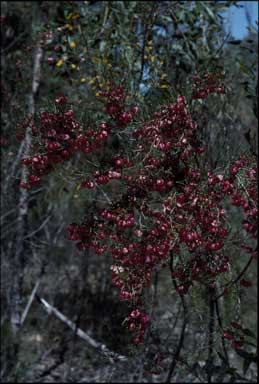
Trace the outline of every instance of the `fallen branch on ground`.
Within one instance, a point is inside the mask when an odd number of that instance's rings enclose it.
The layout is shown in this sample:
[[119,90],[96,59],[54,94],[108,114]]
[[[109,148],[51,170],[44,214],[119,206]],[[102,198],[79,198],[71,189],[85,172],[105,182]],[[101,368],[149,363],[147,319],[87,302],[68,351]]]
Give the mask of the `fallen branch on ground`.
[[86,333],[76,326],[76,324],[63,315],[61,312],[54,307],[50,305],[47,301],[35,294],[35,297],[48,313],[49,314],[53,314],[75,332],[75,334],[81,338],[89,344],[94,348],[101,354],[108,358],[110,362],[115,363],[113,362],[120,361],[127,361],[128,359],[127,357],[116,353],[110,350],[103,344],[95,340]]

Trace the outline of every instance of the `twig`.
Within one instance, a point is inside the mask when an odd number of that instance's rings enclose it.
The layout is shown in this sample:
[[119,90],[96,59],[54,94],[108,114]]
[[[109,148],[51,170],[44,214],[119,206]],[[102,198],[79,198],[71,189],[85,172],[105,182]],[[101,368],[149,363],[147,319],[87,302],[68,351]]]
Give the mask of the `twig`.
[[[215,306],[217,318],[219,325],[221,329],[222,330],[223,330],[223,326],[220,313],[219,304],[217,299],[215,302]],[[222,346],[224,353],[227,364],[229,365],[229,359],[226,347],[225,339],[222,335],[221,342],[222,340]]]
[[32,292],[29,299],[25,309],[21,317],[20,326],[21,328],[26,318],[32,303],[35,296],[41,280],[39,279],[36,283]]
[[[226,285],[226,287],[230,288],[233,285],[242,277],[250,265],[253,259],[253,256],[251,256],[246,265],[244,268],[235,279]],[[217,300],[225,294],[225,290],[217,296],[212,299],[215,301]]]
[[97,187],[101,192],[105,198],[107,202],[111,205],[112,205],[112,201],[111,200],[105,191],[98,185],[97,186]]
[[16,211],[16,208],[12,208],[12,209],[5,213],[1,216],[1,221],[7,216],[8,216],[12,213]]
[[170,383],[171,382],[171,378],[173,374],[178,361],[180,356],[180,353],[182,349],[184,341],[186,327],[187,325],[187,307],[183,296],[181,294],[181,298],[184,311],[183,312],[183,317],[184,317],[182,326],[180,338],[178,343],[176,351],[173,356],[173,359],[170,366],[168,375],[166,381],[166,383]]
[[224,45],[230,36],[232,34],[229,32],[225,37],[222,42],[218,49],[217,50],[215,54],[215,58],[219,52],[220,54],[220,52],[222,49]]
[[111,363],[113,363],[117,361],[127,361],[128,359],[127,357],[114,352],[108,349],[107,346],[95,340],[82,330],[76,326],[76,324],[70,320],[65,316],[57,309],[49,304],[47,301],[35,294],[35,297],[44,308],[47,312],[49,314],[54,314],[57,318],[63,322],[70,328],[75,332],[75,334],[81,338],[94,348],[101,354],[108,358]]
[[[173,359],[171,363],[166,381],[166,383],[170,383],[171,382],[171,378],[173,374],[178,361],[180,356],[180,352],[181,352],[183,346],[186,328],[188,320],[188,311],[184,296],[181,294],[179,294],[180,296],[183,308],[183,321],[180,338],[177,347],[176,351],[173,356]],[[172,273],[173,271],[173,256],[171,251],[170,264],[170,269]],[[175,288],[176,290],[177,286],[177,285],[174,278],[172,276],[172,281]]]
[[50,219],[51,217],[51,215],[49,215],[42,223],[38,228],[26,236],[25,235],[24,240],[31,237],[35,234],[39,232],[40,230],[44,228],[44,227]]
[[209,328],[208,355],[207,368],[207,372],[208,382],[209,384],[212,382],[213,360],[214,339],[214,334],[215,320],[215,313],[214,309],[215,303],[213,299],[213,295],[214,289],[209,287],[209,312],[210,312],[208,328]]
[[26,30],[24,31],[11,42],[8,46],[3,49],[1,53],[3,53],[1,54],[5,53],[12,47],[20,40],[21,40],[28,31]]

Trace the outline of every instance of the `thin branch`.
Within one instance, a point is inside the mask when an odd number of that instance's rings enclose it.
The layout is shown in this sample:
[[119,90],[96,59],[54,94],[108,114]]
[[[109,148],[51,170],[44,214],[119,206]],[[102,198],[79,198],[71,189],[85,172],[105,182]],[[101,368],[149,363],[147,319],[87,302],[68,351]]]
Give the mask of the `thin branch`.
[[[250,265],[253,259],[253,256],[251,256],[246,265],[236,278],[226,285],[227,288],[229,288],[239,281],[239,280],[244,274]],[[225,289],[224,291],[214,298],[212,299],[215,301],[217,300],[225,294]]]
[[39,279],[36,283],[32,292],[29,299],[25,309],[21,317],[20,327],[21,325],[21,328],[26,318],[32,303],[35,296],[41,280]]
[[50,220],[51,216],[52,215],[49,215],[38,228],[26,236],[25,235],[24,240],[31,237],[35,234],[39,232],[40,230],[44,228],[48,221]]
[[225,37],[222,42],[218,49],[217,50],[215,54],[215,58],[217,55],[218,54],[219,54],[222,49],[224,45],[227,41],[231,34],[230,31]]
[[12,213],[16,211],[16,208],[12,208],[12,209],[5,213],[1,216],[1,221],[7,216],[8,216]]
[[97,187],[101,192],[105,198],[107,202],[111,205],[112,205],[112,201],[111,200],[104,190],[98,185],[97,186]]
[[209,313],[210,311],[209,318],[209,325],[208,323],[209,333],[208,352],[207,369],[207,373],[208,383],[210,384],[212,381],[212,374],[213,360],[214,340],[215,317],[215,303],[213,299],[213,295],[214,289],[209,287]]
[[75,334],[81,338],[94,348],[101,354],[108,358],[111,363],[113,363],[117,361],[127,361],[128,359],[127,357],[114,352],[107,348],[107,346],[95,340],[82,330],[76,326],[76,324],[70,320],[65,316],[57,309],[49,304],[47,301],[35,294],[36,298],[46,311],[49,315],[54,314],[57,318],[63,322],[71,329],[75,332]]
[[[176,351],[173,355],[173,358],[171,363],[166,381],[166,383],[170,383],[171,382],[171,378],[173,374],[178,361],[180,357],[180,353],[182,349],[184,342],[186,328],[188,320],[188,311],[184,296],[181,294],[179,294],[180,296],[183,308],[183,320],[180,338],[177,347]],[[170,268],[172,274],[173,271],[173,256],[171,251],[170,264]],[[175,290],[177,287],[177,285],[174,278],[172,276],[172,280]]]
[[[218,323],[221,329],[222,330],[223,330],[223,326],[220,313],[219,304],[218,300],[215,301],[215,306],[216,312]],[[224,353],[227,364],[229,365],[229,359],[226,347],[225,338],[222,336],[221,340],[222,344],[222,346]]]
[[25,36],[28,31],[26,30],[24,31],[13,40],[8,46],[1,50],[3,51],[1,52],[2,54],[5,53],[11,48],[20,40],[21,40],[23,36]]
[[186,328],[187,324],[187,307],[183,296],[181,294],[181,298],[184,311],[183,310],[183,315],[184,319],[183,320],[180,338],[178,343],[176,351],[173,356],[173,359],[171,363],[166,381],[166,383],[170,383],[171,382],[171,378],[173,374],[178,361],[180,357],[180,353],[182,349],[184,341]]

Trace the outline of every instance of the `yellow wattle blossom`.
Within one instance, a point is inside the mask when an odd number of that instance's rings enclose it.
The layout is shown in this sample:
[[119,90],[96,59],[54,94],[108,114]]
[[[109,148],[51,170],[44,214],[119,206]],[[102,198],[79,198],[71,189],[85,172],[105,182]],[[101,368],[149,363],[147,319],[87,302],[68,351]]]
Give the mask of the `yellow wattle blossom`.
[[64,64],[64,60],[63,59],[59,59],[61,60],[58,60],[57,64],[56,62],[56,67],[60,67]]
[[75,28],[70,24],[66,24],[65,27],[70,31],[71,31]]
[[69,45],[71,48],[75,48],[76,47],[76,43],[73,41],[72,40],[69,44]]
[[89,80],[88,84],[90,85],[94,83],[99,79],[100,79],[100,76],[98,75],[94,77],[90,80]]
[[80,14],[76,12],[76,13],[73,14],[72,19],[75,20],[79,18],[80,18]]
[[68,20],[72,17],[73,13],[69,13],[66,18]]

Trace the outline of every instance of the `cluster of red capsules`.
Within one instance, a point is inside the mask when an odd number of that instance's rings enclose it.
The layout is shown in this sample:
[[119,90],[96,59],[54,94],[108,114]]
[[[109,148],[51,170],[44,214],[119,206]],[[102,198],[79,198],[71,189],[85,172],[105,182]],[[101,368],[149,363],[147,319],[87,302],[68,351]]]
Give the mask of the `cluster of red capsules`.
[[[126,184],[126,191],[120,203],[100,212],[100,221],[91,242],[86,235],[82,243],[82,236],[77,235],[80,240],[79,246],[82,250],[88,246],[94,246],[97,253],[111,252],[114,262],[112,269],[112,283],[121,290],[120,298],[129,301],[134,311],[138,311],[147,319],[142,307],[142,296],[144,288],[150,284],[152,273],[159,265],[165,266],[172,252],[177,253],[184,242],[190,252],[199,255],[190,259],[186,264],[171,271],[174,278],[178,281],[177,288],[182,295],[187,292],[194,279],[202,279],[205,273],[214,276],[219,272],[226,272],[229,268],[228,257],[216,254],[223,246],[222,239],[228,232],[218,218],[218,207],[213,198],[209,199],[198,190],[202,172],[192,167],[194,157],[201,154],[204,150],[196,136],[197,124],[193,122],[188,112],[186,98],[180,95],[175,103],[162,107],[160,111],[155,113],[152,120],[141,128],[134,131],[134,136],[137,140],[137,157],[133,160],[117,156],[115,162],[117,167],[125,167],[123,175],[114,168],[102,175],[98,170],[93,174],[97,184],[105,184],[114,176]],[[122,88],[120,87],[102,95],[107,98],[106,112],[121,126],[121,112],[124,108]],[[134,343],[142,342],[148,321],[139,316],[133,321],[130,315],[126,320],[128,328],[135,332]],[[154,193],[158,194],[160,200],[157,208],[152,210],[149,205]],[[93,188],[95,183],[85,180],[87,188]],[[142,165],[136,171],[131,171],[137,163]],[[205,249],[208,256],[204,260],[201,255]],[[107,240],[112,244],[107,248]],[[126,167],[131,166],[128,173]],[[220,215],[224,215],[223,208]]]
[[125,109],[125,90],[123,86],[117,86],[116,88],[114,85],[110,91],[99,91],[99,95],[107,99],[106,108],[106,113],[111,116],[114,121],[116,122],[118,127],[122,127],[127,125],[132,122],[135,115],[138,110],[138,106],[133,106],[128,110]]
[[33,139],[31,150],[34,154],[26,157],[21,160],[22,164],[30,168],[30,174],[27,182],[22,182],[21,187],[29,189],[39,183],[44,175],[48,174],[54,169],[55,165],[70,160],[73,155],[79,151],[86,153],[90,153],[101,147],[108,137],[110,130],[107,123],[102,121],[96,129],[87,128],[83,129],[80,124],[75,118],[73,110],[67,108],[68,100],[64,95],[60,95],[54,100],[59,112],[43,112],[39,114],[38,120],[32,126],[32,119],[28,119],[20,125],[19,138],[21,135],[21,126],[25,131],[30,125]]
[[193,81],[194,81],[193,94],[193,96],[192,94],[193,99],[203,99],[207,98],[209,94],[213,93],[224,94],[225,92],[225,88],[222,80],[224,73],[219,71],[217,72],[208,72],[206,73],[202,76],[194,76]]
[[[113,284],[120,289],[120,298],[128,301],[132,308],[132,312],[125,320],[126,325],[135,335],[133,340],[136,345],[143,342],[149,318],[144,309],[142,298],[144,289],[151,284],[152,272],[169,264],[171,275],[176,284],[177,291],[182,295],[186,294],[195,281],[209,286],[213,285],[220,274],[228,272],[230,268],[230,260],[224,249],[228,232],[226,212],[223,207],[223,201],[226,196],[232,197],[232,203],[242,207],[246,215],[243,225],[244,229],[254,237],[256,233],[255,219],[258,213],[255,203],[256,199],[256,168],[243,159],[237,161],[231,166],[229,176],[217,175],[211,171],[207,173],[199,167],[199,161],[204,149],[198,137],[198,127],[189,114],[185,97],[179,95],[176,102],[162,107],[156,112],[148,123],[135,130],[133,134],[136,144],[133,156],[119,153],[107,162],[109,169],[104,172],[100,170],[94,171],[92,180],[84,180],[81,186],[92,189],[98,184],[105,186],[112,179],[118,179],[124,187],[121,200],[108,208],[96,213],[95,217],[87,218],[81,225],[73,224],[68,226],[69,239],[77,241],[78,249],[83,250],[93,246],[97,254],[111,253],[114,261],[111,268]],[[62,151],[67,151],[70,157],[74,150],[80,149],[88,153],[92,151],[94,146],[106,139],[109,132],[108,123],[102,123],[98,130],[93,132],[94,142],[89,143],[89,136],[80,133],[79,126],[70,110],[59,114],[44,115],[40,130],[45,140],[48,156],[62,158]],[[126,110],[124,88],[120,86],[99,94],[106,98],[106,112],[116,125],[116,129],[124,128],[131,123],[138,108],[134,107]],[[222,92],[221,87],[214,85],[219,76],[204,76],[207,83],[207,93]],[[245,167],[248,186],[245,192],[238,182],[238,174]],[[244,249],[254,255],[254,249],[243,244]],[[200,92],[204,82],[195,79]],[[65,134],[69,145],[64,148]],[[55,123],[53,128],[52,122],[62,120],[62,124]],[[174,257],[181,253],[184,257]]]

